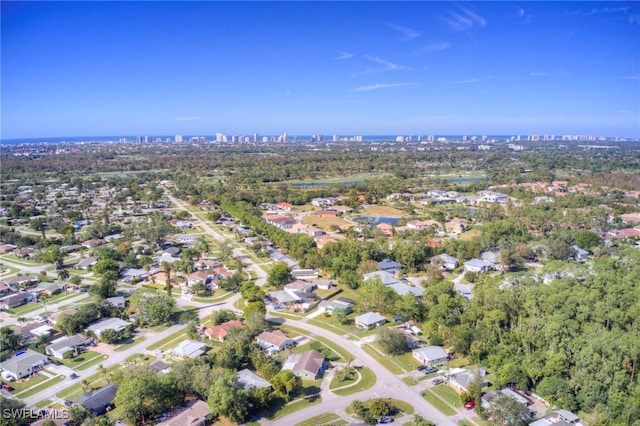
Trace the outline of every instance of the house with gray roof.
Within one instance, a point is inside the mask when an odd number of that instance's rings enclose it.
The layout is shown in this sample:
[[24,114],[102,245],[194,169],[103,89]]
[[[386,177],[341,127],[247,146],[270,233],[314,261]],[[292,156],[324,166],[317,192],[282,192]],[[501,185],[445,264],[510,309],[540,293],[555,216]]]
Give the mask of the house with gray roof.
[[246,368],[238,371],[237,374],[238,384],[243,388],[249,390],[255,388],[269,388],[272,386],[269,382],[252,371]]
[[9,309],[17,307],[25,304],[31,301],[32,296],[27,293],[16,293],[0,298],[0,308],[5,309]]
[[412,294],[417,298],[421,298],[424,290],[422,287],[418,287],[412,286],[404,282],[399,282],[385,286],[392,289],[401,296],[408,294]]
[[319,352],[315,350],[311,350],[298,354],[292,354],[288,357],[283,366],[282,370],[290,370],[297,376],[305,378],[317,379],[325,370],[327,366],[325,357]]
[[0,368],[2,369],[2,377],[8,380],[12,379],[15,380],[21,379],[41,370],[49,361],[47,356],[29,349],[18,352],[11,358],[6,360],[0,364]]
[[412,356],[420,362],[425,365],[429,365],[433,366],[444,362],[448,360],[448,354],[442,347],[438,346],[429,346],[416,349],[412,350]]
[[200,356],[206,352],[202,349],[206,346],[204,343],[191,340],[186,340],[181,342],[177,347],[171,350],[171,354],[178,357],[185,358],[196,358]]
[[73,334],[75,335],[61,337],[52,341],[45,349],[45,353],[50,356],[60,359],[64,359],[65,354],[71,350],[77,357],[79,349],[91,343],[92,339],[78,334]]
[[430,261],[432,265],[436,265],[437,266],[441,265],[447,270],[452,270],[456,269],[459,265],[459,259],[444,253],[439,255],[433,256]]
[[379,327],[387,322],[386,318],[378,313],[374,312],[368,312],[356,317],[354,320],[356,327],[368,329],[370,328]]
[[107,412],[113,406],[112,402],[115,398],[118,387],[114,384],[109,384],[101,388],[95,390],[91,392],[85,393],[76,399],[75,404],[80,405],[91,412],[95,416],[101,415]]
[[126,302],[124,297],[122,296],[116,296],[112,297],[109,297],[104,300],[113,306],[120,309],[124,309],[125,307]]
[[484,376],[486,375],[486,371],[484,369],[480,369],[476,371],[466,370],[462,370],[454,373],[449,376],[448,384],[455,389],[458,393],[464,392],[468,392],[470,384],[475,380],[478,375],[483,378],[482,381],[485,382]]
[[395,275],[396,274],[402,269],[402,265],[399,263],[390,259],[386,258],[379,262],[378,261],[378,266],[381,271],[384,271]]
[[133,324],[118,318],[104,318],[95,322],[90,326],[86,330],[94,333],[97,337],[100,337],[101,333],[109,329],[119,332],[123,331],[127,327]]
[[492,267],[491,263],[490,263],[485,260],[479,259],[475,258],[477,259],[472,259],[464,263],[464,268],[465,272],[469,272],[480,273],[488,272]]
[[394,275],[386,271],[376,271],[362,275],[364,280],[376,279],[374,278],[378,277],[382,284],[386,286],[400,282],[400,280],[396,279]]
[[353,303],[348,302],[338,299],[334,300],[323,300],[317,305],[319,310],[323,312],[333,313],[333,312],[342,310],[346,315],[352,312]]

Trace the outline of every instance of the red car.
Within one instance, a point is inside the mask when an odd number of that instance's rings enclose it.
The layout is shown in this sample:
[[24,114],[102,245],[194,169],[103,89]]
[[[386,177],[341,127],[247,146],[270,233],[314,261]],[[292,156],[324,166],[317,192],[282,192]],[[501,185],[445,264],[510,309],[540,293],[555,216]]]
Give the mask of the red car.
[[475,408],[475,401],[473,400],[469,400],[464,406],[465,409],[470,410]]

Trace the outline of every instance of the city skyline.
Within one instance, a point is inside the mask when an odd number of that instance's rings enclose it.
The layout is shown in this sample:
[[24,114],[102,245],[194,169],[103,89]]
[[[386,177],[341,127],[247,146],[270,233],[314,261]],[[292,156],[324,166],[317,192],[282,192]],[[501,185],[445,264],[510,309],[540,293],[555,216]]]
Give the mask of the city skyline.
[[466,134],[473,135],[580,134],[632,138],[640,138],[640,5],[632,2],[453,2],[41,2],[2,2],[2,139],[96,135],[195,134],[300,134],[389,135]]

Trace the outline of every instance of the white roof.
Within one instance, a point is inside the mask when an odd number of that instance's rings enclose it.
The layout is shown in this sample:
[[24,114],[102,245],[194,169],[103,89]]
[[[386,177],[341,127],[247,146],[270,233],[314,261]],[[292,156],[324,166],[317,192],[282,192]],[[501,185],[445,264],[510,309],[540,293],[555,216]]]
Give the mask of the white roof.
[[373,312],[369,312],[364,314],[363,314],[355,318],[355,322],[357,322],[362,324],[369,325],[374,324],[381,321],[386,321],[386,318],[378,313]]
[[421,353],[423,358],[427,360],[435,360],[449,357],[442,347],[438,346],[429,346],[427,347],[419,348],[412,351],[414,353]]

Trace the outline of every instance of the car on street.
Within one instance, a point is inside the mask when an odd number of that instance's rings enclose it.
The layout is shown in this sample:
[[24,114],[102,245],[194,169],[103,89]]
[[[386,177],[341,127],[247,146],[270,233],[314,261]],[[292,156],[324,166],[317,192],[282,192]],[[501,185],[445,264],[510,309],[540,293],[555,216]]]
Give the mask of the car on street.
[[69,400],[65,400],[64,403],[64,405],[69,407],[72,406],[73,402]]
[[78,377],[79,376],[75,373],[73,373],[68,377],[71,379],[77,379]]
[[464,404],[464,408],[468,410],[471,410],[475,408],[475,400],[471,400]]
[[444,383],[444,380],[441,378],[435,378],[432,383],[435,385],[438,385]]

